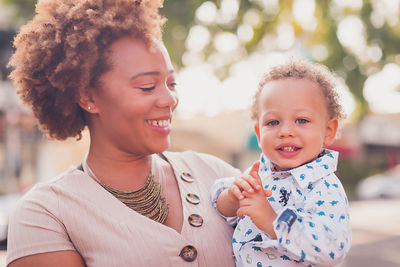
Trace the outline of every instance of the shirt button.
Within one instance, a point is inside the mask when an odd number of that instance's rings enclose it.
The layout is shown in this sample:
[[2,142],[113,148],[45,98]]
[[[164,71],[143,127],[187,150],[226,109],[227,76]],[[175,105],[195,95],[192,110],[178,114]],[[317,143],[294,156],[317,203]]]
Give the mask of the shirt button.
[[197,256],[197,249],[194,247],[190,245],[188,245],[183,248],[182,249],[179,255],[184,261],[191,262],[195,260]]
[[190,173],[186,172],[182,172],[182,174],[180,176],[183,181],[190,183],[194,182],[194,178],[193,177]]
[[200,200],[199,196],[195,195],[197,194],[192,193],[188,193],[186,196],[186,200],[190,203],[196,205],[200,203]]
[[196,214],[191,214],[188,218],[189,224],[194,227],[198,227],[202,226],[203,222],[203,218],[200,215]]

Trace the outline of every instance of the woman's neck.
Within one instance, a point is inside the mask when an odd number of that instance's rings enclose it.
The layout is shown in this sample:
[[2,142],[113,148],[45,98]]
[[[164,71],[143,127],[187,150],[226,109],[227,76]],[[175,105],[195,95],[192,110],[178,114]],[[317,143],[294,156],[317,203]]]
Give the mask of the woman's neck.
[[115,189],[126,191],[132,191],[141,187],[146,181],[151,170],[152,160],[152,155],[137,155],[128,153],[124,151],[102,151],[102,149],[96,149],[95,147],[91,146],[88,153],[87,162],[88,166],[96,177],[98,179],[103,183]]

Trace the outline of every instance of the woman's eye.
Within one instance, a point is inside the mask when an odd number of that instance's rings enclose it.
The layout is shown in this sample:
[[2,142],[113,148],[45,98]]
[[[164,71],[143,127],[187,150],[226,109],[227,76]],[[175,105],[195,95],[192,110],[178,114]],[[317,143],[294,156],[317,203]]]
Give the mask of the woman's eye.
[[273,120],[269,121],[265,124],[268,126],[275,126],[279,125],[279,121],[277,120]]
[[173,83],[169,83],[168,86],[170,89],[175,89],[177,85],[177,83],[175,82],[171,82]]
[[145,91],[150,91],[156,88],[154,87],[156,86],[147,86],[149,87],[145,86],[143,87],[138,87],[140,90]]
[[296,122],[296,123],[301,124],[305,124],[309,122],[307,119],[299,118],[301,119],[297,119]]

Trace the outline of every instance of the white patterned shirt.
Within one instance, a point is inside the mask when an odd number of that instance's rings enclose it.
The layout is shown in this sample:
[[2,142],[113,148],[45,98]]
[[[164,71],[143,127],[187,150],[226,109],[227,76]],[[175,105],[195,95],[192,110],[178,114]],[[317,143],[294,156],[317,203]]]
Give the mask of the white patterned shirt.
[[[272,191],[272,196],[267,199],[277,214],[277,219],[272,223],[278,240],[271,239],[269,235],[256,227],[248,215],[240,219],[236,218],[226,218],[233,225],[237,224],[234,232],[232,242],[235,259],[237,267],[252,266],[256,267],[281,266],[334,266],[341,262],[350,248],[351,240],[351,231],[349,223],[348,201],[341,183],[335,174],[338,157],[338,152],[324,149],[325,154],[313,161],[292,169],[283,171],[274,171],[274,165],[262,154],[259,173],[264,188]],[[235,178],[225,178],[216,180],[212,188],[211,195],[213,205],[216,209],[216,200],[221,192],[230,186]]]

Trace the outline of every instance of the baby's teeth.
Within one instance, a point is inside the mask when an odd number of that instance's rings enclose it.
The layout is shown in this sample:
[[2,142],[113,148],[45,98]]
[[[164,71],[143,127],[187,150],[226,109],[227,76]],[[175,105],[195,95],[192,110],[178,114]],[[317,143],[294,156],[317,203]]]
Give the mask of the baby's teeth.
[[294,148],[292,147],[283,147],[283,150],[286,151],[294,151]]

